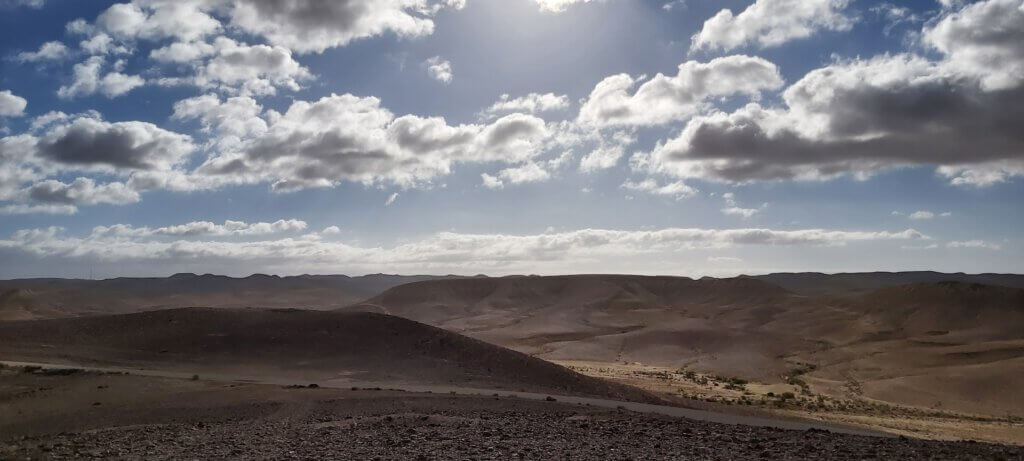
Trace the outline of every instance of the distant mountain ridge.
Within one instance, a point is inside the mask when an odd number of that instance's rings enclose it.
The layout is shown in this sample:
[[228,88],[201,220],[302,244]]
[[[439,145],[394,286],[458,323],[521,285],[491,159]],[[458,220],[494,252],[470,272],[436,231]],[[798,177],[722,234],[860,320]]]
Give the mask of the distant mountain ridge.
[[375,295],[392,287],[411,282],[442,279],[455,276],[406,276],[379,274],[354,277],[342,275],[305,275],[284,277],[260,274],[239,278],[208,274],[179,273],[167,278],[118,278],[102,280],[62,279],[43,278],[0,281],[0,320],[26,320],[75,316],[126,313],[183,307],[282,307],[327,310],[338,308]]
[[863,293],[887,287],[920,283],[958,282],[967,283],[974,283],[1015,288],[1024,288],[1024,275],[987,273],[980,274],[944,273],[929,271],[915,271],[913,272],[878,272],[826,274],[809,272],[799,273],[779,273],[751,276],[750,277],[773,283],[792,292],[807,295],[826,295]]
[[[0,280],[0,320],[24,320],[133,312],[182,307],[290,307],[320,310],[338,309],[373,298],[391,289],[408,284],[441,280],[487,280],[476,288],[497,284],[513,284],[540,278],[548,284],[571,278],[601,278],[608,281],[629,279],[646,281],[633,287],[640,291],[657,292],[660,288],[650,284],[669,284],[677,289],[725,285],[736,287],[739,280],[756,280],[763,284],[759,289],[762,295],[774,290],[803,296],[842,295],[864,294],[878,289],[915,283],[933,283],[950,281],[1018,288],[1024,288],[1024,275],[1004,274],[946,274],[935,272],[876,272],[831,274],[811,273],[785,273],[727,278],[706,277],[699,279],[671,276],[645,277],[626,275],[521,276],[496,277],[447,275],[443,276],[371,274],[362,276],[318,275],[281,276],[261,274],[240,278],[209,274],[180,273],[164,278],[119,278],[96,280],[47,278]],[[631,302],[644,302],[641,296]],[[750,290],[732,290],[737,294]],[[633,296],[626,292],[623,299]]]

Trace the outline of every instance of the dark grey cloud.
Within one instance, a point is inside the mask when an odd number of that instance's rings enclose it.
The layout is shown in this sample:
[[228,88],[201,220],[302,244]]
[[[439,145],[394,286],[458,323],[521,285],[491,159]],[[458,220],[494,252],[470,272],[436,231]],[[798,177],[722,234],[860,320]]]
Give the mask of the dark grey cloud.
[[56,127],[40,139],[37,144],[37,152],[40,157],[60,164],[90,166],[103,166],[136,170],[167,170],[184,160],[195,149],[188,136],[166,131],[152,124],[141,122],[128,122],[110,123],[95,119],[82,117],[75,120],[69,124]]
[[98,185],[91,178],[79,178],[69,184],[54,180],[48,180],[35,184],[28,188],[27,193],[28,198],[34,202],[46,204],[82,205],[111,204],[123,204],[139,202],[140,197],[138,193],[122,183],[111,183]]

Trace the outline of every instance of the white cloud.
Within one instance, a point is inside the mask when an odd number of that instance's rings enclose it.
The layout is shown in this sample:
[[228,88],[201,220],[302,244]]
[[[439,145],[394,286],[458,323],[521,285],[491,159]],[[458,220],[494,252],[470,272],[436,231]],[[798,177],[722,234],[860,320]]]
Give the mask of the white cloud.
[[396,201],[399,197],[399,193],[395,192],[390,195],[387,199],[385,203],[385,206],[389,206],[396,202]]
[[27,106],[27,100],[19,96],[15,95],[9,90],[0,91],[0,117],[19,117],[24,115],[24,110]]
[[659,144],[636,163],[663,174],[735,183],[779,179],[825,180],[849,174],[864,178],[879,170],[918,165],[933,165],[955,185],[990,185],[1024,173],[1024,143],[1015,127],[1024,99],[1024,92],[1017,90],[984,91],[974,77],[954,72],[950,67],[911,55],[886,55],[867,60],[842,61],[811,72],[784,92],[785,109],[768,108],[752,103],[731,113],[717,112],[692,118],[677,138]]
[[981,240],[972,240],[968,241],[952,241],[946,244],[948,248],[959,249],[983,249],[996,251],[1002,249],[1001,245]]
[[39,205],[17,204],[0,206],[0,215],[21,215],[38,214],[61,215],[73,215],[77,213],[78,207],[71,205],[59,205],[49,204]]
[[482,181],[482,185],[487,188],[494,190],[503,188],[504,184],[498,177],[490,175],[486,173],[482,173],[481,176]]
[[943,218],[952,216],[952,212],[944,212],[938,213],[930,211],[924,210],[920,210],[912,213],[908,215],[908,218],[914,220],[931,220],[937,217],[943,217]]
[[515,98],[511,98],[508,94],[501,95],[500,99],[484,111],[484,114],[491,116],[502,113],[513,112],[518,112],[535,114],[553,111],[563,110],[569,107],[570,103],[569,98],[564,95],[556,95],[552,93],[539,94],[537,93],[531,93],[527,95]]
[[105,62],[103,58],[98,56],[94,56],[81,63],[75,65],[73,71],[73,82],[69,85],[61,86],[57,93],[60,98],[72,98],[82,96],[88,96],[99,92],[111,98],[123,95],[132,90],[145,84],[145,79],[135,75],[127,75],[116,71],[108,73],[100,77],[101,70]]
[[115,37],[131,40],[138,39],[157,40],[167,38],[174,38],[184,41],[194,41],[221,30],[221,23],[206,11],[217,2],[202,0],[135,0],[128,3],[118,3],[113,5],[99,15],[96,20],[96,26]]
[[[295,91],[301,89],[300,82],[311,79],[312,73],[294,59],[290,50],[279,46],[257,45],[245,45],[225,37],[218,37],[213,44],[212,58],[198,69],[192,83],[204,88],[215,88],[244,95],[273,95],[279,86]],[[167,56],[157,55],[170,58],[171,51]]]
[[107,34],[121,41],[146,40],[154,41],[171,38],[183,43],[199,42],[226,29],[236,30],[265,39],[271,46],[287,48],[297,53],[322,52],[328,49],[347,45],[352,41],[391,33],[404,38],[420,37],[431,34],[434,29],[433,15],[445,8],[463,8],[466,0],[357,0],[335,1],[311,0],[132,0],[131,2],[115,4],[100,14],[94,26],[81,19],[68,24],[68,31],[88,35]]
[[451,83],[453,76],[452,66],[450,61],[444,59],[439,56],[435,56],[426,60],[424,63],[428,73],[431,77],[445,84]]
[[34,184],[25,191],[27,198],[36,203],[74,205],[86,205],[109,204],[119,205],[135,203],[140,200],[139,193],[123,183],[117,182],[97,185],[95,181],[90,178],[80,177],[68,184],[55,180],[47,180]]
[[226,220],[222,225],[206,221],[199,221],[178,225],[157,228],[143,227],[135,227],[130,225],[118,224],[110,226],[99,226],[93,229],[91,238],[131,238],[135,239],[153,237],[216,237],[239,236],[256,236],[303,231],[308,227],[305,221],[291,219],[268,222],[247,223],[242,221]]
[[175,42],[160,48],[154,49],[150,52],[150,58],[157,61],[164,62],[179,63],[181,64],[194,62],[201,59],[213,55],[216,51],[215,45],[200,41],[195,42]]
[[105,55],[110,54],[115,55],[128,54],[132,53],[130,48],[122,44],[116,43],[114,39],[106,33],[98,32],[79,43],[80,48],[91,55]]
[[677,181],[662,185],[652,178],[648,178],[639,182],[627,181],[621,185],[622,188],[630,191],[646,193],[651,195],[672,197],[678,200],[690,198],[696,195],[699,191],[687,185],[681,181]]
[[777,66],[761,58],[737,55],[714,59],[707,63],[688,61],[679,66],[677,76],[667,76],[659,73],[648,81],[625,74],[608,77],[597,84],[581,108],[578,119],[581,124],[595,127],[639,125],[643,126],[660,125],[688,118],[704,109],[707,99],[741,94],[756,98],[762,90],[774,90],[784,85]]
[[229,149],[238,145],[244,139],[265,134],[268,128],[267,122],[261,118],[262,108],[253,98],[245,96],[231,97],[222,101],[219,96],[212,94],[208,94],[181,100],[174,104],[172,118],[178,120],[199,120],[204,132],[215,132],[220,143],[219,148],[224,149]]
[[609,140],[602,136],[597,147],[583,157],[580,161],[580,171],[590,173],[615,167],[619,161],[625,154],[625,149],[636,141],[635,137],[631,132],[623,131],[618,131],[613,134]]
[[337,235],[341,233],[341,229],[337,226],[329,226],[321,231],[321,234],[326,235]]
[[520,166],[506,169],[499,172],[499,177],[510,183],[515,184],[542,182],[550,179],[550,173],[534,162],[530,162]]
[[226,177],[235,182],[271,182],[279,192],[311,187],[330,187],[344,180],[366,184],[389,183],[411,188],[426,183],[438,176],[449,174],[454,164],[496,162],[519,164],[531,159],[540,152],[549,133],[543,120],[526,114],[511,114],[485,125],[471,124],[451,126],[442,118],[426,118],[409,115],[397,117],[381,106],[377,98],[362,98],[350,95],[332,95],[313,102],[297,101],[283,114],[271,113],[265,118],[268,126],[265,132],[240,141],[234,150],[217,153],[198,170],[199,175]]
[[723,214],[731,216],[737,216],[748,219],[760,212],[760,209],[746,208],[740,207],[737,202],[734,193],[729,192],[722,195],[725,202],[725,207],[721,211]]
[[666,11],[671,11],[682,10],[686,9],[687,5],[687,0],[672,0],[667,2],[662,5],[662,9]]
[[58,60],[62,59],[68,55],[68,48],[62,43],[58,41],[50,41],[41,45],[38,51],[30,52],[22,52],[17,55],[16,59],[23,62],[33,62]]
[[563,12],[573,5],[589,3],[595,1],[601,1],[599,0],[534,0],[539,6],[541,11],[557,13]]
[[730,9],[724,9],[705,22],[701,31],[693,36],[691,50],[709,49],[727,51],[748,45],[755,44],[762,48],[777,46],[790,41],[808,37],[820,30],[846,31],[852,27],[853,21],[845,11],[850,0],[756,0],[753,4],[736,16]]
[[991,91],[1019,87],[1024,81],[1024,5],[1020,0],[989,0],[971,4],[960,10],[951,12],[931,28],[927,28],[924,33],[924,42],[947,56],[945,65],[957,73],[975,76],[979,79],[983,89]]
[[483,186],[492,189],[502,189],[507,184],[517,185],[522,184],[543,182],[551,179],[551,173],[541,165],[535,162],[528,162],[519,166],[503,169],[495,175],[483,174],[481,176]]
[[234,2],[230,12],[231,24],[247,32],[265,37],[272,44],[286,47],[299,53],[320,52],[330,48],[347,45],[351,41],[390,33],[407,38],[429,35],[434,31],[434,23],[431,16],[442,8],[463,8],[465,0],[430,1],[426,0],[395,0],[381,1],[375,0],[323,1],[301,0],[248,0]]

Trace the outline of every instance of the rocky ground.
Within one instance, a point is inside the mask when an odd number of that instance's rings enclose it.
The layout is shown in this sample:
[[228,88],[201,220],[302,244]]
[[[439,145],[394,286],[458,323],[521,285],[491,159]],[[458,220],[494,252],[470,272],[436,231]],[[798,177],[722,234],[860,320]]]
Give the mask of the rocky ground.
[[81,459],[85,458],[156,459],[222,458],[249,459],[294,459],[325,458],[358,459],[784,459],[1024,459],[1024,448],[964,442],[944,442],[845,435],[819,431],[794,431],[719,424],[567,404],[556,401],[535,401],[503,396],[458,396],[446,394],[420,394],[382,390],[348,390],[217,383],[108,375],[35,376],[7,375],[0,377],[0,459]]

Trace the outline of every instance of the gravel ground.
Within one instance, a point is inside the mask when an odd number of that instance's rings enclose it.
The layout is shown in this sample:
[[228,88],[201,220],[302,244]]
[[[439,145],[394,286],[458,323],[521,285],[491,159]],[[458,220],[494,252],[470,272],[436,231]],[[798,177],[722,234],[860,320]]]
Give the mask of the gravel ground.
[[189,421],[189,416],[166,417],[169,422],[114,427],[77,432],[23,437],[1,442],[0,457],[14,459],[81,459],[85,458],[156,459],[223,458],[244,459],[307,459],[311,458],[380,459],[766,459],[1024,459],[1024,449],[966,442],[937,442],[896,438],[877,438],[834,434],[822,431],[792,431],[716,424],[614,411],[600,411],[548,402],[534,402],[511,398],[435,396],[381,392],[376,396],[321,400],[313,396],[288,402],[255,403],[229,406],[203,415],[207,421]]
[[52,376],[0,371],[0,459],[320,459],[723,459],[1024,459],[1024,448],[965,442],[944,442],[837,434],[819,430],[795,431],[714,423],[500,395],[475,396],[362,389],[356,390],[273,386],[89,373]]

